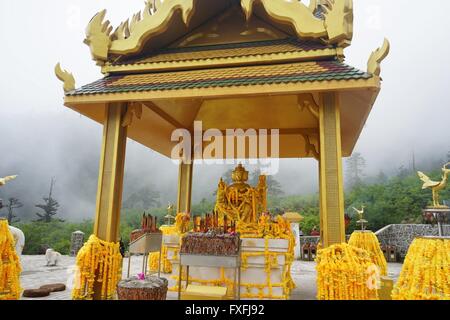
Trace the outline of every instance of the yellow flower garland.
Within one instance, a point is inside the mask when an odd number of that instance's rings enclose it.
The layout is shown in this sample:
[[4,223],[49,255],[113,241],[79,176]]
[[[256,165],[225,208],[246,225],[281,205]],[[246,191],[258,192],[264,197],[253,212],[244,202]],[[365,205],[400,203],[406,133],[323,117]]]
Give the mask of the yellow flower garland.
[[77,255],[76,264],[78,268],[75,278],[75,285],[71,295],[74,300],[92,300],[94,295],[94,284],[101,285],[101,290],[99,298],[103,300],[110,300],[114,298],[117,284],[120,280],[122,275],[122,257],[120,251],[120,247],[119,243],[112,243],[101,240],[94,235],[92,235],[80,250]]
[[393,300],[450,300],[450,239],[418,238],[414,240],[409,249],[406,257],[398,280],[393,290],[392,295]]
[[316,297],[320,300],[378,300],[378,292],[375,286],[370,286],[368,282],[371,278],[370,269],[374,266],[371,255],[367,251],[349,245],[344,243],[344,244],[333,245],[329,247],[319,250],[316,259],[317,264],[316,268],[317,272],[317,286],[318,292]]
[[373,261],[375,265],[377,265],[380,269],[380,274],[386,277],[387,273],[387,263],[383,253],[381,249],[380,244],[377,237],[373,232],[369,231],[356,231],[352,233],[352,234],[349,240],[348,244],[352,246],[366,250],[372,254]]
[[14,239],[9,229],[7,220],[0,220],[0,300],[18,300],[21,294],[20,279],[21,267],[19,258],[15,250],[15,246]]

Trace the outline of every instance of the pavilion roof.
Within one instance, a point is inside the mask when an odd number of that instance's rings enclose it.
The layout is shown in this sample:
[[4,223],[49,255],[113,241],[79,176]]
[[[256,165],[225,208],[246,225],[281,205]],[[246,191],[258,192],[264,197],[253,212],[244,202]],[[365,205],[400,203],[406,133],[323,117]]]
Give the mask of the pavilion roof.
[[67,93],[68,96],[89,95],[96,94],[170,90],[204,88],[230,87],[256,85],[329,81],[336,80],[340,81],[369,79],[373,76],[336,60],[325,60],[323,61],[314,61],[264,65],[245,66],[168,72],[157,72],[141,74],[126,74],[109,76]]
[[367,72],[345,64],[343,50],[350,44],[353,34],[353,13],[352,0],[336,0],[325,9],[313,0],[308,7],[299,1],[269,0],[166,0],[155,8],[149,0],[144,11],[133,16],[133,20],[122,22],[114,32],[105,18],[106,11],[99,12],[88,25],[85,43],[90,47],[92,56],[105,76],[101,79],[76,89],[74,76],[57,65],[55,71],[58,78],[64,82],[65,105],[99,123],[104,123],[106,107],[112,103],[127,103],[130,107],[126,113],[141,109],[140,116],[127,126],[128,137],[166,156],[170,156],[176,143],[170,139],[174,129],[182,128],[193,130],[194,121],[202,121],[204,131],[215,127],[220,131],[229,128],[280,129],[280,158],[312,157],[311,144],[317,149],[319,138],[319,124],[317,112],[322,94],[328,92],[338,93],[342,136],[342,155],[349,156],[353,149],[380,90],[380,64],[389,52],[389,41],[372,53],[367,64]]

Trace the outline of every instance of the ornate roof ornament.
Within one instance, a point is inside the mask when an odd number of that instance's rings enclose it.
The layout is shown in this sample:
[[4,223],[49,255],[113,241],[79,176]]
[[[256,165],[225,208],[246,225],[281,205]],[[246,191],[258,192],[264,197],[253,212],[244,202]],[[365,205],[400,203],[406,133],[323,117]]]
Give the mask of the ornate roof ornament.
[[91,20],[86,30],[86,38],[83,42],[90,47],[92,56],[95,61],[97,61],[97,64],[101,65],[108,59],[108,55],[111,44],[111,39],[110,35],[112,31],[112,27],[109,21],[103,22],[106,14],[106,10],[103,10],[95,15]]
[[[199,0],[166,0],[162,2],[153,0],[146,2],[144,10],[135,14],[132,19],[122,22],[113,33],[109,21],[104,21],[106,14],[106,10],[101,11],[94,16],[87,27],[85,43],[90,47],[92,56],[98,65],[103,65],[112,58],[140,53],[148,40],[163,33],[181,18],[182,22],[188,28],[195,11],[202,15],[207,15],[208,10],[199,10],[198,7],[206,3]],[[308,7],[299,0],[293,0],[289,2],[285,0],[240,0],[242,9],[248,20],[253,14],[262,15],[276,23],[290,25],[298,38],[307,39],[318,39],[329,44],[345,47],[349,45],[353,35],[353,0],[313,0]],[[228,0],[214,0],[226,4]],[[320,18],[316,13],[320,9]]]
[[[344,47],[349,45],[353,35],[353,0],[333,0],[311,1],[309,7],[302,3],[301,0],[295,0],[288,2],[284,0],[241,0],[241,4],[247,18],[248,19],[252,16],[254,5],[261,4],[269,16],[280,23],[286,23],[292,26],[300,38],[321,38],[330,44],[335,44]],[[320,4],[324,12],[324,20],[313,15]]]
[[127,109],[126,113],[122,122],[122,127],[126,127],[130,126],[133,122],[134,115],[139,121],[142,117],[143,109],[141,104],[133,103],[135,104],[130,104]]
[[146,40],[153,35],[158,34],[165,31],[177,11],[181,11],[183,22],[188,26],[194,7],[194,0],[166,0],[157,6],[155,1],[151,2],[146,2],[144,10],[133,15],[132,19],[121,23],[117,29],[111,34],[113,28],[109,25],[109,21],[103,22],[106,14],[106,10],[101,11],[95,15],[87,27],[85,43],[90,47],[93,59],[101,66],[107,61],[110,54],[123,55],[137,53],[143,46]]
[[382,47],[377,49],[371,55],[368,62],[367,71],[369,73],[378,76],[380,76],[381,70],[381,62],[386,58],[389,53],[390,49],[390,45],[389,41],[385,38]]
[[70,91],[75,90],[76,85],[75,84],[75,80],[73,74],[68,72],[68,71],[62,69],[60,63],[58,63],[55,67],[55,73],[57,78],[64,83],[63,87],[65,92],[69,92]]

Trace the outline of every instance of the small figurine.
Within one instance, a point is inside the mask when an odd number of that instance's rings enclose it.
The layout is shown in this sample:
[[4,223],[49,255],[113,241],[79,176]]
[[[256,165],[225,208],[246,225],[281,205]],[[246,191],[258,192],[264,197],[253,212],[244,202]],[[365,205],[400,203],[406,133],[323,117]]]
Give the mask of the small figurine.
[[367,226],[368,221],[364,219],[364,212],[365,206],[363,206],[362,205],[361,210],[359,210],[354,207],[353,206],[353,210],[358,214],[359,221],[358,219],[357,224],[359,224],[361,225],[361,229],[363,232],[366,228],[366,224]]

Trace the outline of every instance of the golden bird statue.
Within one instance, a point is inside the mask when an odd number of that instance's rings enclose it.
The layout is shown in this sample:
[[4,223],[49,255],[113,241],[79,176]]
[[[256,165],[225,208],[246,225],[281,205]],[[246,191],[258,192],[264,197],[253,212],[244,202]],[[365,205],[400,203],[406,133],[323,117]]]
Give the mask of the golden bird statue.
[[12,175],[14,176],[9,176],[2,178],[0,178],[0,186],[3,186],[8,182],[17,178],[17,175]]
[[359,221],[358,219],[357,224],[361,225],[361,230],[363,230],[363,232],[366,228],[367,223],[368,225],[368,221],[364,219],[364,213],[365,205],[361,206],[361,209],[356,209],[358,208],[353,207],[353,209],[358,215]]
[[424,182],[422,189],[426,189],[430,188],[432,191],[433,203],[433,207],[436,208],[447,208],[447,206],[441,205],[439,202],[439,191],[444,190],[447,185],[448,180],[448,176],[450,173],[450,169],[446,169],[450,164],[450,162],[446,163],[442,168],[443,175],[442,173],[442,180],[439,182],[431,180],[427,175],[420,171],[418,171],[418,175],[420,179]]
[[353,210],[357,213],[360,220],[364,219],[363,218],[363,217],[365,206],[362,206],[360,210],[354,207],[353,206]]

